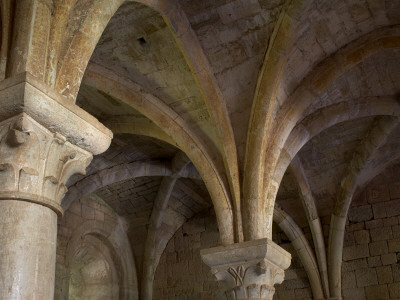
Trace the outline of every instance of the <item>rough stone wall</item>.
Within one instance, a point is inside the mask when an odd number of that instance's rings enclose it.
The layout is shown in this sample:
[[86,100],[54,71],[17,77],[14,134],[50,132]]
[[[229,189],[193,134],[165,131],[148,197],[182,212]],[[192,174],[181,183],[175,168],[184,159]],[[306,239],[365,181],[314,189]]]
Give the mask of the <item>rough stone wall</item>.
[[187,300],[218,299],[223,299],[223,295],[219,289],[218,283],[211,273],[209,269],[202,261],[200,255],[200,249],[214,247],[219,244],[219,235],[215,215],[212,209],[209,211],[197,215],[182,226],[175,234],[169,242],[160,260],[155,276],[153,299],[183,299]]
[[346,232],[343,253],[342,280],[343,288],[343,295],[345,299],[400,299],[400,293],[400,245],[400,169],[398,165],[389,169],[374,179],[354,201],[349,212],[349,223],[346,227]]
[[[65,279],[69,277],[69,272],[67,258],[67,254],[68,245],[71,241],[71,239],[78,228],[88,221],[96,221],[105,231],[112,231],[117,225],[118,221],[116,215],[111,208],[92,197],[88,196],[78,201],[74,201],[68,211],[65,212],[63,218],[59,218],[58,225],[57,245],[56,270],[55,299],[65,299],[69,285],[66,285]],[[85,229],[90,232],[93,228],[89,227]]]
[[[349,218],[346,230],[343,253],[342,280],[343,289],[342,293],[344,299],[400,299],[400,232],[400,166],[394,166],[377,177],[367,186],[353,202],[349,212]],[[225,299],[217,282],[211,274],[207,266],[202,263],[200,256],[200,249],[212,247],[218,245],[218,231],[214,214],[212,209],[208,212],[198,215],[185,224],[174,236],[168,244],[166,250],[162,256],[155,276],[154,293],[155,299],[182,299],[186,300],[199,299],[204,300]],[[312,299],[312,293],[307,276],[301,263],[290,242],[280,230],[276,230],[273,234],[273,240],[293,255],[291,267],[285,273],[285,280],[281,285],[277,285],[274,299]],[[325,235],[329,232],[329,217],[322,218]],[[307,238],[311,243],[311,236],[308,228],[302,228]]]
[[274,222],[273,231],[273,241],[278,244],[292,255],[292,259],[290,267],[285,271],[285,279],[283,283],[275,286],[276,291],[273,299],[295,299],[312,300],[312,293],[309,281],[307,275],[301,262],[298,256],[291,243],[282,231],[278,230],[279,229]]
[[[160,299],[199,300],[218,300],[225,299],[225,296],[214,276],[211,274],[210,270],[202,261],[200,255],[200,249],[211,248],[219,245],[219,234],[215,216],[213,209],[197,215],[182,226],[175,234],[168,244],[165,251],[161,257],[160,262],[156,271],[155,278],[153,299]],[[286,279],[282,285],[277,286],[276,299],[293,299],[291,295],[296,295],[298,299],[311,299],[311,291],[307,276],[300,261],[287,238],[280,230],[273,233],[273,239],[292,254],[293,258],[291,266],[285,273]]]

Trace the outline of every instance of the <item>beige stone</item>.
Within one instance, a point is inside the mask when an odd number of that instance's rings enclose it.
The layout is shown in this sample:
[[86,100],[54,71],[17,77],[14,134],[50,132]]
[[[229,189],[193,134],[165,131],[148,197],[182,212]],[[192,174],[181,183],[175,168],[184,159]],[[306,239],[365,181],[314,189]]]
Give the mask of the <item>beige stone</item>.
[[290,264],[290,254],[285,251],[270,240],[263,239],[230,246],[220,247],[202,250],[201,255],[204,262],[211,267],[211,271],[217,279],[223,283],[227,296],[236,295],[237,299],[272,299],[275,291],[272,287],[277,283],[281,283],[284,278],[284,271]]
[[[98,0],[94,1],[17,0],[1,2],[2,31],[0,53],[0,180],[2,277],[0,299],[53,299],[68,299],[224,299],[224,290],[201,261],[200,251],[213,253],[212,265],[220,270],[220,278],[228,280],[232,299],[270,298],[291,258],[283,249],[290,251],[293,259],[286,281],[277,287],[276,297],[286,299],[367,299],[397,297],[400,205],[399,159],[400,5],[397,1],[260,0],[148,1]],[[213,252],[218,245],[230,255],[218,255]],[[230,261],[235,253],[240,261]]]

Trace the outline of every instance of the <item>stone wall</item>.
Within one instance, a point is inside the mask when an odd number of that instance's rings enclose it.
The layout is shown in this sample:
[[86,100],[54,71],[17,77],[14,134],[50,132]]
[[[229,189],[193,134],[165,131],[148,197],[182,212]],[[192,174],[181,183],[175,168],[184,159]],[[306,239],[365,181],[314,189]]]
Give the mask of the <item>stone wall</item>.
[[343,295],[345,299],[400,299],[400,267],[398,263],[400,259],[400,186],[399,167],[395,166],[387,170],[373,180],[353,202],[349,214],[349,223],[346,227],[346,232],[343,253],[342,279],[343,287]]
[[[374,179],[356,198],[353,202],[349,212],[349,218],[346,229],[343,253],[342,280],[344,299],[400,299],[400,224],[400,181],[399,170],[398,166],[389,169]],[[225,299],[216,281],[210,273],[209,268],[202,263],[200,256],[200,249],[212,247],[218,245],[218,229],[213,211],[211,210],[193,218],[180,229],[169,242],[165,252],[162,256],[156,274],[154,288],[154,299],[210,300],[219,299]],[[312,299],[311,289],[307,276],[301,263],[290,242],[280,230],[274,227],[273,240],[293,255],[291,267],[285,273],[285,280],[281,285],[277,285],[274,299]],[[321,218],[326,238],[329,231],[329,216]],[[303,229],[311,244],[311,236],[307,227]]]
[[214,299],[223,299],[223,295],[219,289],[217,281],[211,274],[210,270],[202,261],[200,255],[200,249],[214,247],[219,244],[219,235],[215,215],[211,208],[211,210],[197,215],[182,226],[175,234],[168,244],[160,260],[155,276],[153,299],[174,299],[191,300]]
[[295,299],[312,300],[312,293],[309,281],[307,275],[301,262],[297,254],[292,245],[283,232],[280,231],[278,227],[274,224],[273,230],[277,232],[273,232],[273,241],[280,245],[284,249],[291,253],[292,257],[291,265],[285,272],[285,279],[283,283],[275,286],[276,291],[273,299]]
[[137,284],[136,271],[129,244],[125,231],[126,227],[121,219],[115,213],[101,198],[92,195],[73,202],[62,218],[59,217],[57,243],[55,299],[59,300],[66,299],[118,299],[122,297],[137,296],[138,291]]
[[[197,215],[182,226],[175,234],[168,244],[165,251],[161,257],[160,262],[156,271],[154,286],[154,299],[206,300],[218,300],[225,299],[224,293],[220,288],[218,283],[211,273],[209,268],[202,261],[200,255],[200,249],[211,248],[219,245],[219,234],[215,216],[212,208],[210,210]],[[277,230],[273,235],[273,240],[278,243],[284,248],[292,254],[293,258],[291,266],[285,273],[286,280],[281,285],[277,286],[276,299],[292,299],[291,297],[295,295],[298,299],[311,299],[311,291],[307,276],[296,253],[288,240],[282,232]]]

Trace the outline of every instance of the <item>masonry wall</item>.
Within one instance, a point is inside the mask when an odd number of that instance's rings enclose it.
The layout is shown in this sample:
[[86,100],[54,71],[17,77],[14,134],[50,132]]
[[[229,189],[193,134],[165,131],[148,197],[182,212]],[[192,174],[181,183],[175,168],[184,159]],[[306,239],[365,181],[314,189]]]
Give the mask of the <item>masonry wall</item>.
[[343,295],[345,299],[400,299],[400,224],[400,166],[394,166],[375,178],[353,202],[349,214],[349,223],[346,227],[346,232],[343,253],[342,279],[343,287]]
[[219,235],[215,215],[211,209],[196,216],[183,225],[175,234],[168,244],[160,260],[155,276],[153,299],[160,299],[200,300],[207,299],[224,299],[223,293],[219,290],[217,281],[211,274],[209,269],[202,261],[200,255],[200,249],[214,247],[219,244]]
[[[73,202],[70,207],[65,213],[63,217],[58,219],[57,253],[56,260],[56,271],[55,294],[54,298],[57,300],[72,298],[67,296],[69,287],[68,282],[69,274],[67,258],[67,250],[72,237],[76,234],[77,229],[89,221],[93,221],[103,230],[111,233],[118,224],[117,216],[110,207],[99,201],[95,198],[89,196]],[[85,231],[90,232],[95,229],[88,225]],[[92,299],[96,299],[95,295]]]
[[[154,299],[166,299],[170,300],[174,299],[185,300],[218,300],[225,299],[225,296],[214,276],[212,276],[209,268],[202,261],[200,255],[200,249],[214,247],[219,245],[219,234],[215,216],[212,208],[208,211],[197,215],[186,223],[180,228],[169,242],[161,258],[156,272],[154,286]],[[286,280],[282,285],[277,286],[276,299],[292,299],[291,296],[297,296],[297,299],[311,299],[311,291],[307,276],[297,255],[283,233],[277,230],[273,235],[273,239],[292,254],[293,258],[291,266],[285,273]]]
[[[400,299],[400,168],[396,166],[387,170],[372,181],[354,200],[350,209],[344,244],[342,272],[343,295],[344,299]],[[202,263],[200,256],[200,249],[212,247],[218,245],[218,231],[214,214],[211,210],[193,218],[180,229],[169,242],[166,250],[162,256],[156,273],[154,289],[154,299],[210,300],[219,299],[225,299],[216,281],[210,273],[209,268]],[[301,263],[288,240],[282,232],[274,227],[273,240],[292,254],[293,258],[291,266],[285,273],[285,280],[281,285],[277,285],[274,299],[312,299],[312,294],[307,276]],[[322,220],[326,236],[329,231],[329,217],[324,217]],[[309,229],[305,228],[305,234],[311,240]]]

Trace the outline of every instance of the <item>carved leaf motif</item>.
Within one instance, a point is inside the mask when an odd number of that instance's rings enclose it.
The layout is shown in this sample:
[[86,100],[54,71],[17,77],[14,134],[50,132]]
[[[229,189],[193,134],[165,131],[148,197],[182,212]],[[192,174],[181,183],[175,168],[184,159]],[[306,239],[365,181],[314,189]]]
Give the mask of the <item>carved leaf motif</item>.
[[228,272],[234,279],[236,283],[236,286],[243,286],[244,282],[244,278],[246,273],[246,271],[243,266],[241,266],[234,268],[235,267],[230,267],[228,270]]
[[7,142],[9,146],[14,147],[16,147],[25,143],[29,140],[30,136],[30,134],[29,132],[25,132],[14,129],[12,130],[11,130],[8,136]]
[[14,190],[15,188],[17,174],[16,174],[14,165],[7,163],[3,163],[5,164],[0,164],[0,181],[2,186],[0,187],[4,190]]

